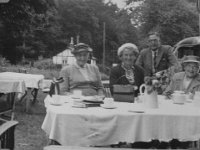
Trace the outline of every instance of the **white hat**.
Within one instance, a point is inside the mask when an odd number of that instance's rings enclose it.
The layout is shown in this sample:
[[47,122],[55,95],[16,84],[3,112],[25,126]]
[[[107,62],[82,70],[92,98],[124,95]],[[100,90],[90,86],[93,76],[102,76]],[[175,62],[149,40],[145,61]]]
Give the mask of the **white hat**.
[[192,55],[187,55],[189,56],[184,56],[182,61],[182,65],[184,63],[190,62],[193,62],[200,63],[200,57]]
[[138,49],[136,45],[131,43],[126,43],[122,45],[118,48],[117,55],[120,56],[122,52],[126,49],[130,49],[134,51],[135,53],[139,54],[139,53]]

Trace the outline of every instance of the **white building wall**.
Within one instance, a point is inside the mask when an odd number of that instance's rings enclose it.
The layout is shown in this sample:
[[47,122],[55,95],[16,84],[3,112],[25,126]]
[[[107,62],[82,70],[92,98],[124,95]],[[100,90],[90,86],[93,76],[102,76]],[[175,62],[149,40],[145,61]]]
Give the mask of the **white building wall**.
[[[66,65],[73,64],[76,60],[74,56],[71,52],[71,50],[67,49],[65,50],[64,51],[60,53],[55,56],[53,56],[53,63],[56,64],[60,64],[64,66]],[[91,64],[96,65],[96,61],[97,60],[93,59],[91,60]]]

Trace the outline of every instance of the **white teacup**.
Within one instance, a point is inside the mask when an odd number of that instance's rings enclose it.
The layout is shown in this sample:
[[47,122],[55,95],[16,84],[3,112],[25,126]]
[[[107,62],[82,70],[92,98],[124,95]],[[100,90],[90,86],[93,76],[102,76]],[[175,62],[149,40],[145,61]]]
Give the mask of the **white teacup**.
[[114,105],[114,99],[112,98],[105,98],[104,101],[104,105],[108,107],[113,107]]
[[77,97],[81,97],[82,95],[82,91],[80,90],[73,90],[73,95]]

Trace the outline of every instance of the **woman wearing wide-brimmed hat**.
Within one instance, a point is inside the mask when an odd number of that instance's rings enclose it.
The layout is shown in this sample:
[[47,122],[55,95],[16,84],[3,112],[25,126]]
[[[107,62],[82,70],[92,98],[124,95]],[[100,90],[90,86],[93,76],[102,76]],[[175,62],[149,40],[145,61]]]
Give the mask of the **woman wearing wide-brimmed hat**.
[[61,94],[67,94],[68,92],[73,93],[74,90],[81,90],[83,95],[87,96],[98,95],[103,95],[103,86],[101,80],[100,73],[98,67],[95,65],[89,64],[87,63],[89,59],[92,49],[87,44],[83,43],[78,43],[80,44],[75,45],[74,49],[72,52],[74,55],[76,59],[76,62],[63,68],[60,73],[60,77],[63,77],[64,81],[64,82],[60,84],[60,90]]
[[188,94],[188,93],[192,92],[192,93],[200,87],[200,76],[199,72],[200,66],[200,57],[191,55],[183,57],[182,64],[182,66],[184,71],[174,74],[173,78],[170,84],[166,90],[165,93],[168,94],[178,90],[181,91],[183,91]]

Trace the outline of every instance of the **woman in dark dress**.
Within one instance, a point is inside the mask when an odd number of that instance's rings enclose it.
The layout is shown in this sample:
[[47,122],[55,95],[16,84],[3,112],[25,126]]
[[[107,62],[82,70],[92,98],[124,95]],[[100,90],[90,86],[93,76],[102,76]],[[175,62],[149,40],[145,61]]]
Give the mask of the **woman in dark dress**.
[[121,61],[121,63],[111,69],[110,76],[110,88],[111,94],[115,94],[114,93],[113,89],[114,85],[129,85],[131,88],[131,86],[135,89],[133,92],[134,96],[136,97],[139,91],[139,89],[140,85],[144,83],[144,73],[143,69],[139,66],[135,64],[135,62],[139,54],[139,53],[138,49],[136,45],[131,43],[126,43],[119,47],[117,54],[119,58]]

